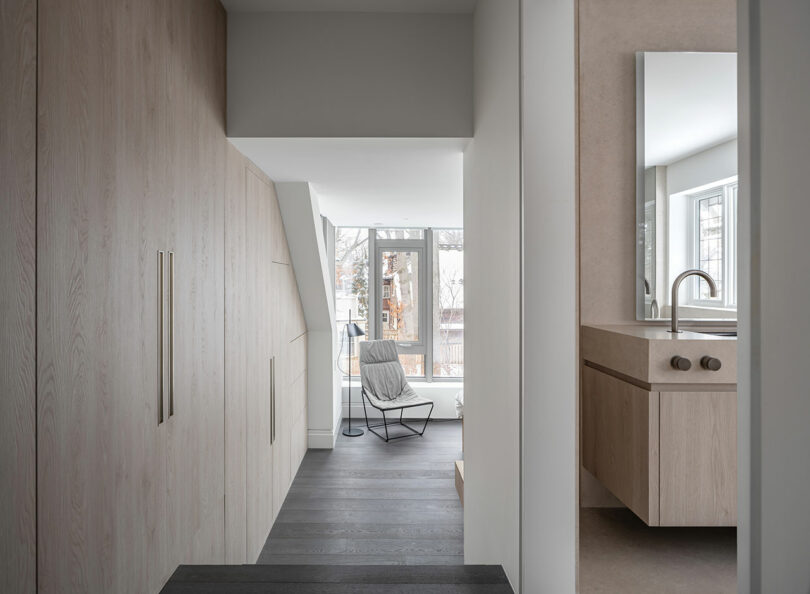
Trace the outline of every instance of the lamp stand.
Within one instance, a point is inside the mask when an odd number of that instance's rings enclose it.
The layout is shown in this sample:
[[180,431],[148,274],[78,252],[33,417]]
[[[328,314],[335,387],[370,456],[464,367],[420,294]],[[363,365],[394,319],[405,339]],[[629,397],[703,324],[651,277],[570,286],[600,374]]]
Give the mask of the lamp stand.
[[[352,429],[351,422],[352,418],[351,401],[352,373],[351,369],[352,359],[352,349],[353,337],[348,335],[347,331],[347,337],[349,341],[349,421],[348,428],[342,432],[344,436],[351,437],[356,437],[364,435],[364,431],[360,429]],[[349,314],[349,328],[351,324],[351,311]]]

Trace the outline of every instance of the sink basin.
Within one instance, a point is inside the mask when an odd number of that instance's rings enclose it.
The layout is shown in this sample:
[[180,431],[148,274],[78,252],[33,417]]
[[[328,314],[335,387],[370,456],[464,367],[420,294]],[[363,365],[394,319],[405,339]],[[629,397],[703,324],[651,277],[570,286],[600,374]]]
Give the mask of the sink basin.
[[737,337],[737,331],[735,330],[733,331],[697,331],[698,333],[717,336],[724,337]]

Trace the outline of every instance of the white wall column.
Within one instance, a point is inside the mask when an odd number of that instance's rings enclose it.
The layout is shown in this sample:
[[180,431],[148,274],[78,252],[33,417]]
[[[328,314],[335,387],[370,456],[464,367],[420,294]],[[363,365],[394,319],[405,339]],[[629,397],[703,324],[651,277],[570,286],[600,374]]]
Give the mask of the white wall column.
[[465,305],[465,471],[464,546],[466,563],[502,564],[515,591],[519,589],[519,290],[520,284],[519,73],[519,0],[479,0],[474,17],[474,72],[475,136],[464,153]]
[[740,154],[739,235],[739,344],[738,457],[739,471],[738,592],[810,592],[810,516],[806,507],[810,497],[810,386],[806,369],[810,356],[810,316],[805,309],[810,300],[810,195],[806,173],[810,151],[810,72],[810,2],[791,0],[738,0]]
[[522,346],[521,550],[522,590],[527,593],[541,592],[574,593],[576,585],[577,501],[577,411],[578,389],[576,109],[575,0],[522,0],[521,32],[522,86],[521,104],[522,120]]
[[335,367],[336,353],[334,297],[326,247],[324,242],[323,223],[316,198],[310,192],[309,184],[305,182],[276,183],[279,204],[288,240],[292,263],[301,299],[307,326],[308,356],[307,361],[308,427],[308,447],[313,448],[333,448],[340,425],[340,380]]

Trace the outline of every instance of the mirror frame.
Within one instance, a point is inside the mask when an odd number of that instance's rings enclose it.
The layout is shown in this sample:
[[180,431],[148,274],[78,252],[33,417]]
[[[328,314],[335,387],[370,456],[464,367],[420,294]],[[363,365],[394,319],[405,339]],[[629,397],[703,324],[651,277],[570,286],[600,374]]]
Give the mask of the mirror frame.
[[644,262],[644,247],[646,239],[645,226],[645,211],[644,207],[645,199],[645,186],[644,182],[645,168],[645,57],[645,51],[638,51],[635,55],[635,70],[636,90],[635,94],[636,108],[636,193],[635,197],[636,214],[635,223],[636,229],[635,238],[636,276],[635,290],[636,304],[636,321],[649,321],[646,316],[644,285],[645,277]]

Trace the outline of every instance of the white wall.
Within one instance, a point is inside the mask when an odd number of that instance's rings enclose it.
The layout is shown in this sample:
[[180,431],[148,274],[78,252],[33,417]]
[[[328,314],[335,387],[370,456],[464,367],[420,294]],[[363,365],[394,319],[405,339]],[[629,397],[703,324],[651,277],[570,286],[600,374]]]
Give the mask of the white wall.
[[472,17],[468,14],[439,14],[300,12],[232,13],[228,13],[228,43],[227,64],[228,98],[227,131],[229,137],[465,137],[472,136]]
[[738,172],[737,159],[738,144],[736,139],[710,148],[670,164],[667,168],[667,190],[669,195],[675,194],[689,190],[694,190],[702,186],[735,176]]
[[[456,404],[456,395],[463,390],[463,382],[428,382],[410,381],[409,383],[417,394],[433,400],[434,406],[431,418],[438,419],[457,419]],[[360,377],[353,376],[352,381],[351,408],[353,421],[364,422],[363,404],[361,398]],[[348,381],[344,380],[342,386],[343,418],[348,418],[349,410]],[[422,409],[413,409],[405,412],[405,417],[422,418],[427,414],[429,407]],[[382,415],[366,403],[368,416],[382,419]],[[387,415],[390,420],[394,417]]]
[[318,207],[317,200],[310,192],[309,184],[303,182],[275,183],[280,208],[288,241],[292,263],[307,325],[307,347],[308,446],[312,448],[333,448],[339,429],[340,393],[339,380],[335,365],[336,355],[334,296],[323,232],[323,223]]
[[465,306],[465,486],[464,531],[465,563],[502,564],[513,586],[517,591],[519,579],[519,264],[520,179],[519,172],[519,0],[480,0],[474,16],[475,134],[464,154]]
[[738,582],[739,592],[810,592],[810,514],[807,507],[810,500],[810,384],[806,373],[810,355],[810,318],[802,306],[810,302],[810,203],[807,186],[808,156],[810,152],[810,70],[810,2],[791,0],[739,0],[740,131],[740,184],[739,207],[740,280],[738,440],[739,483]]
[[577,530],[577,411],[578,389],[576,102],[575,0],[522,0],[522,45],[523,83],[522,98],[523,260],[523,303],[522,524],[522,590],[527,593],[574,593],[576,585]]

